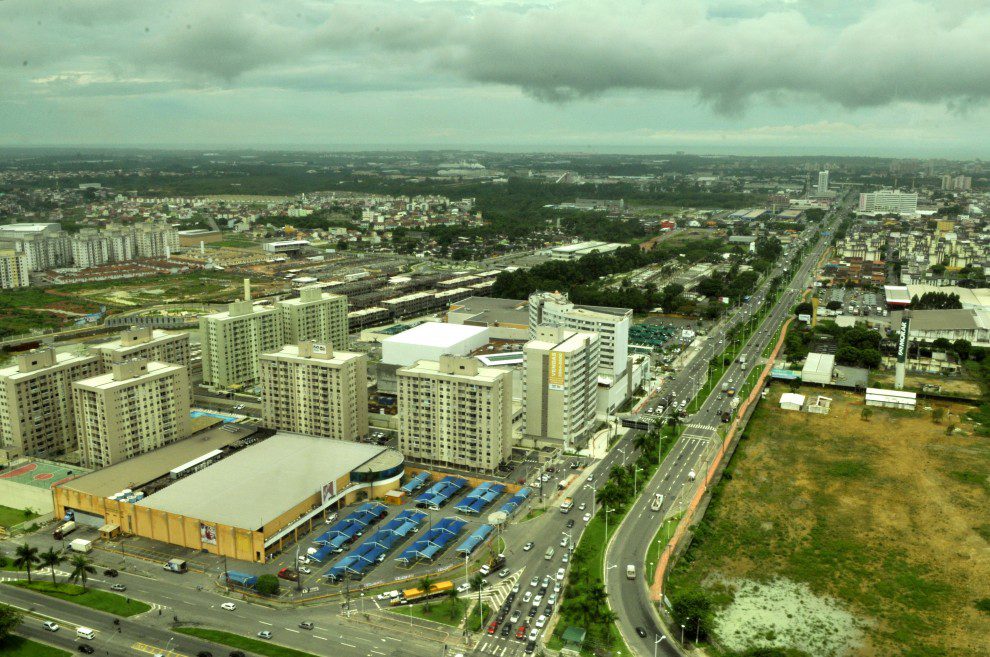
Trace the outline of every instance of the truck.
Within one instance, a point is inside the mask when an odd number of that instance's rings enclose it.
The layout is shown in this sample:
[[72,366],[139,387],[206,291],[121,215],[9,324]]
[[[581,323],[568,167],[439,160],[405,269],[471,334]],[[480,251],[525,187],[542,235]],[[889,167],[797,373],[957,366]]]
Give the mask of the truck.
[[188,566],[186,560],[175,558],[168,561],[163,564],[163,569],[175,573],[183,573],[187,572]]
[[430,584],[428,591],[417,588],[403,590],[399,596],[391,600],[390,604],[393,606],[408,604],[442,596],[447,594],[453,587],[453,581],[444,581],[436,583]]
[[60,540],[74,531],[77,527],[75,522],[70,520],[59,525],[53,532],[53,538],[56,540]]
[[741,365],[745,365],[747,360],[747,355],[745,354],[740,354],[738,358],[738,361]]
[[576,474],[571,474],[558,482],[558,490],[564,490],[574,482],[577,476]]
[[92,541],[84,539],[75,539],[69,543],[69,549],[76,552],[84,553],[88,553],[92,551]]
[[560,513],[564,514],[569,513],[573,506],[573,499],[569,497],[563,500],[560,505],[559,509]]

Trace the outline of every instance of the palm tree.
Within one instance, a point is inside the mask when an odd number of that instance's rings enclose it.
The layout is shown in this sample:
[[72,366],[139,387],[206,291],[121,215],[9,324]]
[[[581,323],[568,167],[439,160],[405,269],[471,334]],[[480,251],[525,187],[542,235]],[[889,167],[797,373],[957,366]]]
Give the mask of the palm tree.
[[430,609],[429,595],[430,589],[433,584],[432,578],[428,576],[424,576],[419,581],[419,585],[425,596],[424,612],[428,613]]
[[39,563],[38,552],[37,548],[25,543],[16,548],[14,563],[15,567],[22,568],[26,571],[28,582],[31,583],[31,567]]
[[477,572],[470,580],[470,586],[472,591],[478,591],[479,628],[483,627],[482,606],[481,597],[484,586],[484,576]]
[[49,548],[49,550],[40,555],[40,563],[45,566],[50,568],[52,577],[53,584],[56,584],[56,580],[55,571],[56,567],[64,563],[66,559],[61,551],[57,551],[53,548]]
[[448,590],[447,594],[450,610],[450,619],[453,620],[456,616],[459,609],[459,595],[456,589],[452,587]]
[[87,583],[88,574],[92,574],[97,571],[91,564],[90,560],[85,556],[81,554],[77,554],[72,557],[69,564],[72,569],[69,576],[69,580],[74,583],[80,580],[84,591]]

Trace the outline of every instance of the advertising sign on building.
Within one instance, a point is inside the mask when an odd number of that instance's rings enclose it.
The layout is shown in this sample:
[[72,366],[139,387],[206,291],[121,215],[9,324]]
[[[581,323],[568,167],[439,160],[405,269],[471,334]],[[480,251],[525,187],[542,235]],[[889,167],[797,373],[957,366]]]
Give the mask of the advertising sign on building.
[[552,390],[563,390],[565,378],[565,362],[566,358],[564,352],[552,351],[549,353],[548,374],[548,387]]
[[321,500],[322,504],[325,504],[331,499],[335,496],[335,480],[323,485],[321,492]]
[[327,354],[327,348],[326,344],[320,343],[313,343],[313,354]]
[[200,535],[201,543],[216,545],[217,541],[216,527],[211,525],[200,523]]

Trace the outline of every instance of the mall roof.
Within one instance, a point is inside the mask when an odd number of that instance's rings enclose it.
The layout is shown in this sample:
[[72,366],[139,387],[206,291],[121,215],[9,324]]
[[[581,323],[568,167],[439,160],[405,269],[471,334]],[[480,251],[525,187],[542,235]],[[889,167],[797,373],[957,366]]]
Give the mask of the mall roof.
[[270,438],[245,448],[210,466],[178,481],[141,501],[138,505],[198,519],[245,529],[259,529],[309,497],[320,492],[323,486],[356,470],[388,449],[380,446],[286,432],[279,432]]
[[385,338],[384,342],[443,348],[451,347],[476,336],[487,332],[486,328],[482,327],[435,322],[426,322],[404,332]]

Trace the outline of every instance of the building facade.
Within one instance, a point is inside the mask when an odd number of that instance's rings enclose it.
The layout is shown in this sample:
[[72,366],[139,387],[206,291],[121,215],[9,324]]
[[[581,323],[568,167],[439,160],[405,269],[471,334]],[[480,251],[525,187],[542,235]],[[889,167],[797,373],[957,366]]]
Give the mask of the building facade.
[[188,371],[184,366],[137,359],[113,364],[109,373],[74,382],[72,387],[74,408],[83,463],[90,468],[102,468],[159,448],[188,436],[190,432],[190,400]]
[[90,347],[91,351],[100,356],[103,370],[108,372],[114,363],[135,359],[140,359],[180,365],[188,368],[190,364],[190,346],[188,333],[169,333],[149,327],[132,327],[121,334],[118,339]]
[[912,214],[917,212],[918,194],[913,192],[903,192],[899,190],[879,190],[874,192],[860,194],[859,201],[859,211],[867,213],[887,213]]
[[318,287],[301,288],[299,298],[278,301],[277,305],[282,316],[283,336],[283,344],[295,344],[304,341],[328,342],[341,349],[346,349],[348,344],[348,306],[347,297],[343,295],[325,293]]
[[523,349],[524,357],[524,433],[529,436],[559,441],[566,452],[588,437],[595,424],[597,400],[597,378],[599,366],[599,339],[597,334],[576,332],[556,327],[538,327],[536,339],[527,342]]
[[23,253],[27,256],[29,271],[41,271],[61,267],[71,266],[72,259],[70,237],[58,223],[26,223],[22,224],[9,224],[0,226],[0,242],[8,242],[13,246],[13,250]]
[[287,345],[278,351],[260,355],[262,414],[264,425],[269,428],[350,441],[355,441],[368,435],[367,354],[333,350],[334,345],[310,341],[302,341],[295,345]]
[[422,462],[493,473],[510,456],[512,428],[511,416],[512,379],[510,371],[498,368],[484,367],[474,357],[442,356],[439,361],[421,361],[397,371],[398,405],[398,448],[404,455]]
[[8,459],[18,455],[57,455],[77,449],[76,423],[74,419],[71,388],[73,382],[93,376],[100,372],[99,359],[93,355],[58,354],[52,349],[43,349],[17,354],[15,365],[0,369],[0,446],[6,453]]
[[278,350],[283,344],[282,316],[278,309],[253,304],[248,295],[247,299],[229,304],[227,311],[204,316],[200,320],[200,332],[202,355],[202,377],[205,385],[221,388],[228,388],[233,385],[252,385],[259,379],[258,364],[261,353]]
[[6,289],[29,286],[30,282],[29,277],[28,257],[24,254],[10,249],[0,249],[0,289]]

